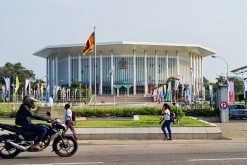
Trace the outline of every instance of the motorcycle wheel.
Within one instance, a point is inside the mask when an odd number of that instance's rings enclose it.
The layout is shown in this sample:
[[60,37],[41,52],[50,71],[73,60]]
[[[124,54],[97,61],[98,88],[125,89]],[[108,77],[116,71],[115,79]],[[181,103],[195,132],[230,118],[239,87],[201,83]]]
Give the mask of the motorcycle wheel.
[[73,155],[77,150],[78,146],[77,142],[74,138],[73,136],[67,135],[63,135],[63,139],[60,137],[58,135],[57,139],[56,137],[53,143],[53,151],[58,155],[62,157],[69,157]]
[[15,142],[16,140],[16,136],[12,135],[1,135],[0,138],[0,157],[2,157],[4,159],[11,159],[17,156],[21,151],[17,149],[7,142],[7,141],[11,141]]
[[49,146],[51,137],[49,136],[42,142],[44,142],[44,146],[43,149],[47,148]]

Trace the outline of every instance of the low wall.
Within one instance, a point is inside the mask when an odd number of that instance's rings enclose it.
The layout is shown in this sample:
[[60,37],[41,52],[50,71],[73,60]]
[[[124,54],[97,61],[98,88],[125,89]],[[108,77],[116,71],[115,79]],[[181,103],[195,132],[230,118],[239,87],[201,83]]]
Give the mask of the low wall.
[[[80,140],[135,140],[162,139],[164,136],[162,131],[160,127],[128,127],[124,128],[120,127],[122,128],[80,128],[76,129],[78,136]],[[172,133],[173,139],[182,139],[186,140],[199,139],[221,139],[222,137],[222,132],[219,127],[210,126],[208,127],[172,127]]]

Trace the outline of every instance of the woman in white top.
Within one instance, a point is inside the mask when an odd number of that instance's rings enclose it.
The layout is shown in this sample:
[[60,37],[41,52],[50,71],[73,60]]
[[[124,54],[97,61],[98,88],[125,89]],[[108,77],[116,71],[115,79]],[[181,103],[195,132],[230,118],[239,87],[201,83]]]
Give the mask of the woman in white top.
[[[172,140],[172,134],[170,124],[171,123],[170,118],[170,106],[166,103],[164,103],[163,107],[162,112],[164,116],[163,117],[165,121],[162,125],[162,128],[161,126],[163,133],[164,131],[165,138],[164,136],[164,140]],[[167,128],[168,134],[170,136],[167,136],[166,130]]]
[[65,123],[67,127],[67,130],[65,131],[67,131],[69,127],[71,131],[72,131],[73,135],[77,141],[77,138],[75,130],[73,126],[72,116],[72,112],[70,108],[70,104],[65,104],[65,108],[64,106],[65,110],[64,118],[65,122]]

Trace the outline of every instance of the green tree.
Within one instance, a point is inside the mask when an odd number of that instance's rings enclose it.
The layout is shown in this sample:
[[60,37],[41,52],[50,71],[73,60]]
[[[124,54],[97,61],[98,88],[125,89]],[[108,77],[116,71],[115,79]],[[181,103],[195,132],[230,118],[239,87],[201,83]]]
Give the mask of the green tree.
[[[20,84],[20,88],[19,89],[23,88],[25,85],[25,79],[26,77],[30,77],[34,79],[35,77],[35,75],[33,71],[31,70],[29,70],[21,65],[21,63],[17,63],[13,64],[9,62],[7,62],[4,66],[0,67],[0,80],[2,84],[5,84],[4,77],[10,77],[10,82],[11,84],[15,84],[15,77],[18,76]],[[11,92],[12,94],[12,89]]]
[[219,85],[227,84],[226,78],[224,76],[220,75],[217,77],[216,78],[216,82],[217,80],[216,84]]

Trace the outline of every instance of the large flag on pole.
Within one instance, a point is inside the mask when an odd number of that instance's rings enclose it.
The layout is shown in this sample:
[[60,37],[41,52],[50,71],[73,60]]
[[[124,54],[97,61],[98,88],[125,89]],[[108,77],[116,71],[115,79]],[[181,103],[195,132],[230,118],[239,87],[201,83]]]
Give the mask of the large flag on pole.
[[92,51],[95,44],[95,32],[93,32],[89,37],[87,41],[85,46],[84,47],[82,51],[82,55],[85,55],[87,51],[88,52],[91,52]]

